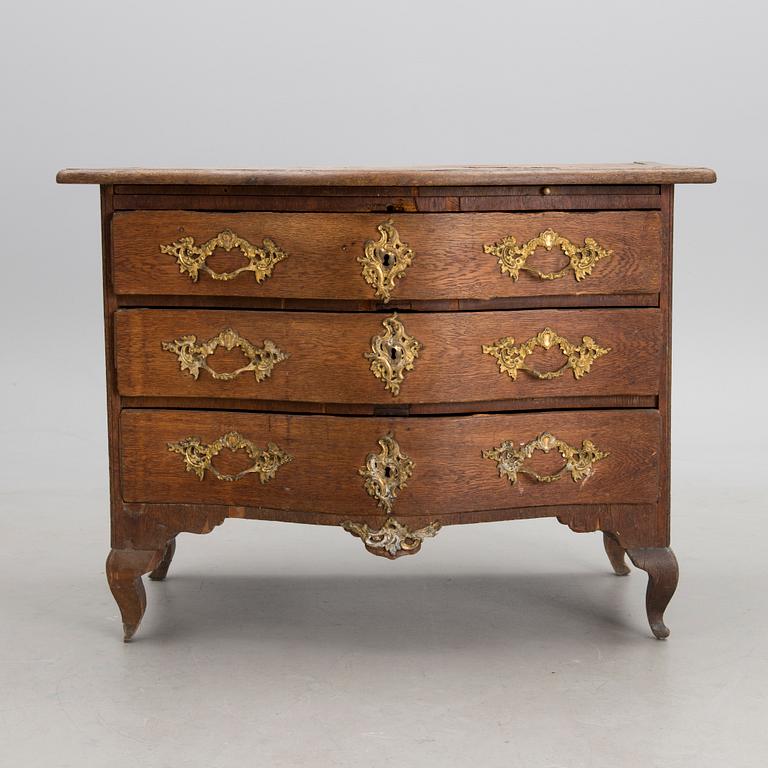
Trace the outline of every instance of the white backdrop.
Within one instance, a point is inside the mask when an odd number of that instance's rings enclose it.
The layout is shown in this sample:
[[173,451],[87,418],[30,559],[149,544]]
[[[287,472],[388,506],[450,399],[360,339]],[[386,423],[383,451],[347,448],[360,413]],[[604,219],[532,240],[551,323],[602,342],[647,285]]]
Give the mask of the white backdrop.
[[[603,766],[600,749],[627,765],[766,765],[733,758],[732,744],[759,752],[765,714],[766,664],[755,644],[768,639],[759,596],[750,597],[766,534],[766,271],[766,4],[759,2],[528,0],[325,2],[23,0],[0,9],[2,285],[0,521],[5,547],[0,610],[11,649],[0,655],[0,730],[7,724],[19,765],[131,764],[129,757],[155,756],[147,765],[226,765],[229,758],[256,744],[270,766],[314,764],[296,756],[302,741],[291,718],[323,726],[310,741],[324,765],[467,765],[472,758],[484,766]],[[364,555],[356,542],[332,529],[230,522],[210,537],[186,537],[172,568],[179,577],[151,593],[144,640],[124,650],[101,570],[107,550],[106,438],[98,192],[94,187],[57,187],[54,172],[65,166],[259,167],[601,162],[635,160],[707,165],[718,171],[717,185],[677,187],[674,267],[673,542],[682,561],[681,591],[671,606],[669,656],[618,632],[615,656],[592,633],[597,618],[613,614],[577,580],[511,581],[513,574],[573,567],[592,574],[606,568],[597,540],[577,536],[549,521],[447,530],[418,557],[392,565]],[[424,626],[394,632],[402,615],[386,585],[395,573],[459,579],[464,614],[450,614],[455,592],[427,612]],[[244,605],[258,571],[293,617],[247,623]],[[184,624],[185,573],[219,574],[242,573],[196,604],[195,625]],[[512,680],[502,682],[496,662],[518,663],[507,637],[562,660],[556,679],[533,662],[520,661]],[[642,574],[634,576],[625,617],[638,641],[645,641]],[[629,733],[627,706],[639,697],[666,709],[637,716],[642,729]],[[402,643],[416,650],[399,678],[383,662]],[[504,601],[514,583],[524,612],[519,628]],[[466,740],[468,731],[504,717],[504,731]],[[505,734],[521,723],[511,704],[544,731],[519,730],[511,743]],[[586,682],[573,671],[583,659],[606,677]],[[343,570],[375,581],[322,581],[323,574]],[[404,756],[397,733],[428,734]],[[317,638],[330,655],[320,664],[303,653]],[[342,650],[366,666],[362,679],[341,664]],[[427,593],[426,582],[408,581],[412,601]],[[557,628],[540,641],[525,632],[537,626]],[[555,680],[555,699],[541,698],[542,681]],[[485,574],[475,593],[461,574]],[[703,691],[690,688],[702,674],[716,675]],[[347,705],[354,729],[334,719]],[[143,711],[149,689],[160,714]],[[154,614],[159,594],[177,595]],[[440,658],[418,659],[425,647],[436,648]],[[338,595],[351,599],[350,614],[339,608]],[[277,573],[299,581],[269,582]]]
[[762,273],[766,266],[763,173],[766,163],[765,17],[761,3],[734,2],[716,12],[701,2],[386,2],[86,2],[20,2],[3,10],[2,204],[5,295],[1,307],[4,329],[2,489],[104,487],[105,442],[97,189],[55,186],[54,171],[63,166],[249,167],[618,161],[645,160],[710,165],[720,174],[716,186],[677,187],[674,358],[674,454],[676,462],[726,462],[711,480],[748,483],[765,445],[756,421],[765,415],[764,378],[768,357],[761,353],[760,331],[765,328]]

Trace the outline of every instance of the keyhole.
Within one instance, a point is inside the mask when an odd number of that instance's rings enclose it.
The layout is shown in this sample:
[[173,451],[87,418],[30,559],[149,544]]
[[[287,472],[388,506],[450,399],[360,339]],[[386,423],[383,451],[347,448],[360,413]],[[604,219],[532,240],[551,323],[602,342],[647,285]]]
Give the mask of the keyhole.
[[382,262],[385,267],[389,267],[390,265],[390,254],[387,252],[385,252],[382,259]]
[[390,356],[393,361],[395,361],[398,359],[398,355],[396,349],[391,347],[390,352]]
[[388,465],[385,469],[385,476],[386,478],[390,478],[392,474],[391,468]]

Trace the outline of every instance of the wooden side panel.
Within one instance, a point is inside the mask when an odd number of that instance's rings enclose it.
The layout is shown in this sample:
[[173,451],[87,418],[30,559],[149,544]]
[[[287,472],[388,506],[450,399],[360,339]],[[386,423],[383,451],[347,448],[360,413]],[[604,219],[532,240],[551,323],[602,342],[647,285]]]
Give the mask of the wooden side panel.
[[119,435],[120,397],[118,391],[114,343],[114,323],[117,304],[111,279],[111,220],[113,213],[113,188],[109,186],[101,186],[100,194],[103,298],[105,353],[106,398],[110,501],[110,534],[113,545],[121,538],[124,515],[120,497],[120,444]]
[[661,419],[662,437],[660,457],[660,497],[656,509],[658,529],[665,532],[667,547],[670,542],[671,466],[671,397],[672,375],[672,285],[674,188],[669,186],[662,188],[663,241],[662,284],[660,294],[660,306],[663,324],[662,333],[667,345],[661,356],[661,371],[659,404],[658,405]]
[[[458,512],[557,505],[654,503],[658,497],[658,462],[660,427],[658,411],[640,410],[629,411],[559,412],[453,417],[363,418],[199,411],[126,410],[121,417],[122,493],[125,502],[212,504],[259,507],[352,516],[380,511],[366,492],[359,472],[370,452],[379,453],[378,440],[390,431],[413,463],[413,475],[396,500],[394,510],[397,515],[450,515]],[[499,475],[495,461],[483,457],[481,451],[499,446],[505,439],[524,444],[547,430],[578,448],[586,438],[610,455],[596,464],[593,476],[583,482],[574,482],[569,474],[552,483],[539,483],[521,474],[515,486]],[[231,483],[207,473],[202,481],[185,469],[184,459],[167,445],[192,436],[208,444],[230,431],[237,431],[261,447],[272,441],[294,458],[278,470],[276,476],[262,485],[254,473]],[[557,455],[539,453],[530,461],[538,471],[552,471]],[[235,471],[225,463],[243,455],[225,450],[215,460],[222,471]],[[543,458],[549,463],[545,469],[538,462]]]
[[[397,315],[406,332],[422,345],[412,371],[408,371],[396,397],[370,371],[371,338],[385,332],[381,321],[391,315],[378,314],[205,310],[121,310],[116,313],[116,347],[119,391],[124,396],[153,396],[331,403],[367,403],[387,405],[474,402],[538,398],[631,395],[654,395],[658,394],[661,341],[661,313],[655,309],[620,310],[558,310],[458,313],[414,313]],[[576,345],[588,335],[609,352],[594,361],[590,371],[577,380],[569,368],[558,378],[543,381],[519,370],[515,380],[500,371],[498,361],[481,348],[509,336],[518,344],[528,341],[548,326]],[[289,358],[275,365],[269,377],[261,381],[248,371],[229,381],[217,380],[203,369],[197,379],[182,370],[176,353],[162,349],[162,344],[191,334],[202,344],[229,328],[259,347],[269,338]],[[556,370],[567,360],[559,349],[539,350],[526,361],[542,370]],[[248,362],[239,351],[222,357],[220,350],[207,359],[215,371],[232,371]]]
[[[416,252],[412,263],[392,294],[397,300],[488,299],[508,297],[613,294],[656,294],[660,285],[661,235],[660,214],[656,211],[599,212],[391,214],[401,239]],[[217,296],[253,296],[284,299],[369,300],[375,298],[373,288],[364,281],[357,258],[363,254],[366,241],[379,239],[377,226],[388,218],[387,214],[239,213],[232,214],[154,211],[120,212],[112,217],[114,290],[119,294]],[[191,235],[197,244],[208,241],[227,228],[257,246],[269,237],[289,255],[261,285],[247,272],[230,281],[215,280],[203,273],[196,283],[186,274],[181,274],[174,256],[160,253],[160,247]],[[578,282],[571,273],[560,279],[544,280],[523,271],[517,281],[501,273],[496,256],[484,253],[483,246],[511,235],[523,244],[550,228],[581,246],[590,237],[614,253],[596,264],[591,275]],[[549,254],[542,248],[530,258],[530,265],[546,271],[563,267],[568,261],[557,248]],[[211,267],[225,272],[246,262],[234,252],[211,256]]]

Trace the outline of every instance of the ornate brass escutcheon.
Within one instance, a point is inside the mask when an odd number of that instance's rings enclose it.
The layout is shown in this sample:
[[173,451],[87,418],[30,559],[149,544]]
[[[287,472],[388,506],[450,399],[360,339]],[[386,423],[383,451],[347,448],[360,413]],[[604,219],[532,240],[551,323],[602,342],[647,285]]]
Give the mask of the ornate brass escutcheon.
[[[288,355],[280,350],[271,340],[264,340],[262,348],[257,347],[234,330],[229,327],[207,341],[198,343],[195,335],[183,336],[172,341],[162,342],[162,349],[177,355],[181,372],[187,371],[197,381],[201,369],[207,372],[216,380],[229,381],[246,372],[253,372],[256,381],[260,382],[269,377],[275,365],[287,359]],[[238,348],[248,360],[248,364],[230,372],[218,372],[209,366],[207,360],[220,346],[229,351]]]
[[351,534],[360,538],[368,551],[375,555],[382,556],[392,560],[404,555],[416,554],[420,549],[424,538],[434,537],[441,527],[440,522],[432,522],[422,528],[412,531],[393,517],[389,517],[381,528],[373,530],[367,524],[348,521],[342,523],[342,527]]
[[[195,437],[188,437],[176,443],[168,443],[169,451],[180,454],[184,461],[186,471],[195,473],[200,480],[204,479],[206,471],[210,471],[217,479],[232,482],[237,481],[251,474],[257,474],[262,484],[275,477],[279,468],[292,460],[291,456],[270,441],[265,449],[261,449],[238,432],[233,431],[226,434],[209,444],[205,444]],[[233,452],[244,450],[253,461],[253,465],[235,474],[223,474],[212,463],[213,459],[221,453],[225,448]]]
[[419,354],[421,344],[407,333],[403,324],[395,313],[392,317],[383,320],[384,332],[371,338],[371,352],[365,353],[365,358],[371,361],[370,368],[375,377],[382,380],[386,389],[394,396],[398,395],[406,373],[414,368],[414,363]]
[[402,450],[391,432],[377,441],[381,449],[378,453],[368,453],[365,466],[359,469],[359,474],[365,478],[364,488],[369,495],[378,501],[378,506],[384,509],[388,515],[392,515],[392,507],[400,490],[405,488],[413,470],[414,463]]
[[[256,246],[227,229],[221,232],[214,238],[198,246],[194,245],[194,237],[186,236],[168,245],[160,245],[160,253],[173,255],[179,265],[179,270],[182,274],[187,273],[193,282],[197,282],[201,269],[215,280],[227,281],[232,280],[243,272],[252,272],[257,283],[261,283],[272,274],[275,265],[289,256],[283,251],[270,238],[264,238],[261,247]],[[236,248],[240,250],[249,263],[233,271],[220,273],[213,270],[207,265],[206,261],[218,247],[228,252]]]
[[[502,274],[509,274],[516,282],[522,269],[544,280],[554,280],[565,276],[570,269],[578,282],[591,274],[594,265],[602,259],[611,255],[612,251],[602,247],[592,238],[586,238],[583,246],[578,246],[551,229],[547,229],[539,235],[525,243],[518,245],[516,238],[510,235],[495,243],[484,245],[484,253],[497,256]],[[550,251],[557,245],[569,260],[569,264],[559,271],[545,273],[528,265],[527,261],[540,246]]]
[[378,241],[370,240],[366,241],[363,255],[357,257],[357,261],[363,265],[362,274],[366,282],[374,288],[376,297],[388,303],[395,288],[396,282],[404,276],[405,272],[412,262],[415,253],[409,246],[401,241],[399,234],[391,219],[377,226],[380,236]]
[[[512,380],[516,380],[518,371],[524,371],[533,377],[544,380],[559,378],[568,369],[572,370],[574,378],[579,379],[589,372],[594,361],[609,353],[612,349],[600,347],[591,336],[583,336],[581,345],[574,344],[547,327],[524,343],[514,345],[514,337],[504,337],[492,344],[482,346],[483,353],[493,356],[498,362],[500,372],[507,373]],[[526,358],[538,349],[549,350],[556,346],[566,358],[561,367],[553,371],[540,371],[527,365]]]
[[[594,464],[607,457],[610,453],[599,450],[590,440],[582,440],[582,447],[578,449],[559,439],[546,431],[530,442],[517,446],[511,441],[504,441],[499,447],[482,451],[483,457],[497,462],[499,476],[508,478],[512,485],[516,485],[518,473],[522,473],[541,483],[549,483],[557,481],[569,472],[574,482],[585,481],[594,473]],[[531,458],[536,450],[546,453],[554,449],[559,452],[565,463],[558,472],[548,475],[542,475],[524,466],[525,461]]]

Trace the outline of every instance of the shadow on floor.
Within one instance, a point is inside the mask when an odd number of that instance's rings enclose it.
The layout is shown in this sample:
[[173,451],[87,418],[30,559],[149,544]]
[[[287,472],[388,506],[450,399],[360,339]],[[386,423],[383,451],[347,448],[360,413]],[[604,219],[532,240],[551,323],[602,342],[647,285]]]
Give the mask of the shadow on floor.
[[602,633],[618,638],[649,637],[642,598],[635,583],[645,585],[645,575],[635,572],[627,579],[608,574],[467,575],[446,577],[420,575],[387,577],[350,575],[265,577],[169,575],[167,582],[147,584],[148,612],[135,639],[147,642],[182,637],[202,640],[215,638],[219,644],[233,638],[258,638],[260,642],[314,643],[384,649],[396,646],[402,651],[440,647],[453,648],[480,643],[490,646],[540,644],[544,641],[561,644]]

